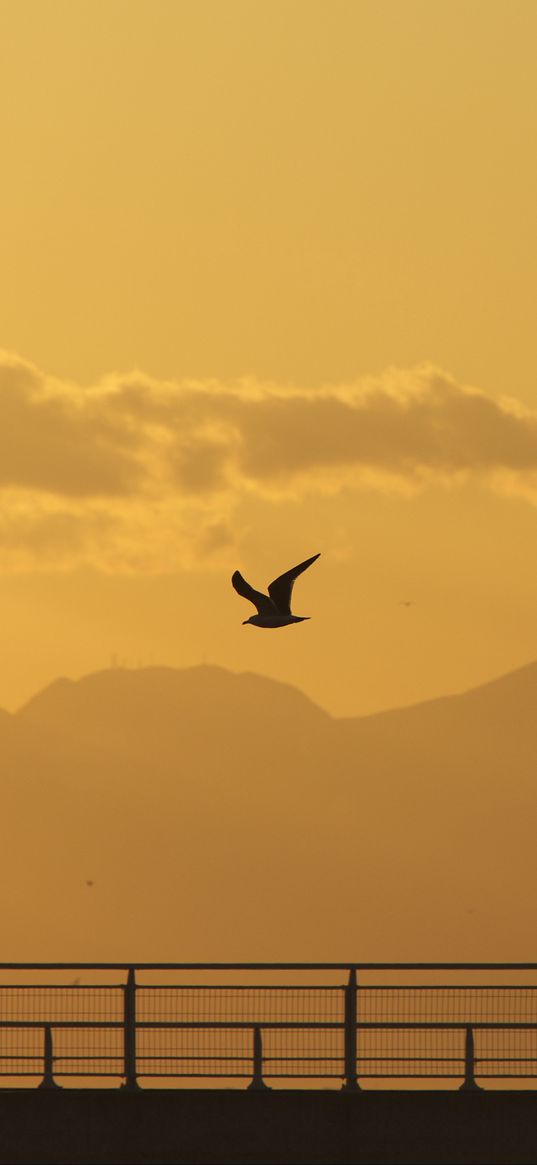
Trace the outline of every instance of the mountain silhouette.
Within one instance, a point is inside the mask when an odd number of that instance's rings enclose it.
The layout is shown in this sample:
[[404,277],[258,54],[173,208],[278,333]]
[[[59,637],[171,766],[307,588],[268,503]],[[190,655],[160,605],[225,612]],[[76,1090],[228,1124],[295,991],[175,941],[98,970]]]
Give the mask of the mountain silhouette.
[[58,679],[13,715],[0,715],[4,947],[12,959],[109,960],[521,960],[534,958],[535,821],[537,794],[535,786],[537,663],[466,693],[372,716],[336,720],[293,687],[253,674],[235,674],[219,667],[112,669],[74,680]]

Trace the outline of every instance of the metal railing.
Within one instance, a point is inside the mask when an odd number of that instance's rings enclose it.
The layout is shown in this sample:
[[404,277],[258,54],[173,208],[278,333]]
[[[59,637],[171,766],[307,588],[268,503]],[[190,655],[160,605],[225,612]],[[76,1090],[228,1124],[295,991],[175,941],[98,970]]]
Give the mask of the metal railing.
[[140,1082],[245,1080],[253,1091],[268,1088],[267,1082],[325,1082],[355,1093],[366,1080],[459,1080],[461,1089],[477,1089],[489,1080],[537,1080],[537,964],[57,964],[0,964],[0,1075],[4,1088],[32,1076],[41,1088],[57,1088],[60,1077],[85,1086],[114,1079],[129,1091],[140,1087]]

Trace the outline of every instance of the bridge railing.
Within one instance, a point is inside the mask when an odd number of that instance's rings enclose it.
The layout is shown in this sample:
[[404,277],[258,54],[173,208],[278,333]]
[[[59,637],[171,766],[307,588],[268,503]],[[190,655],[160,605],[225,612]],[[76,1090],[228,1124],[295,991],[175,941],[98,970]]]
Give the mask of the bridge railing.
[[537,1080],[537,964],[139,964],[0,964],[0,1088],[31,1078],[42,1088],[58,1088],[60,1079],[82,1087],[115,1082],[129,1090],[165,1082],[211,1084],[242,1080],[253,1091],[295,1081],[303,1086],[316,1081],[356,1092],[369,1081],[458,1081],[463,1090],[486,1086],[487,1080]]

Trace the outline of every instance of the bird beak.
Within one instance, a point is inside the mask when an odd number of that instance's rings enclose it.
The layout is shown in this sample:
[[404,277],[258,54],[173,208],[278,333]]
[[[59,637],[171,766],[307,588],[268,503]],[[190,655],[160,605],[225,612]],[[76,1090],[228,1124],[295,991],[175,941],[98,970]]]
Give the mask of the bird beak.
[[249,623],[251,621],[248,619],[243,621],[243,625],[245,625]]

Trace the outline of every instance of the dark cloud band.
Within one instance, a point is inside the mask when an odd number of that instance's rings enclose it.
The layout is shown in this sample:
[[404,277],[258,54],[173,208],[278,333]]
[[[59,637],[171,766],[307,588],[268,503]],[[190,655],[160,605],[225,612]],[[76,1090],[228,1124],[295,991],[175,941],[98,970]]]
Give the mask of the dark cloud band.
[[255,494],[275,500],[285,495],[377,485],[408,491],[436,479],[457,482],[472,476],[534,500],[537,465],[537,415],[515,401],[493,399],[484,392],[461,385],[435,367],[391,371],[376,380],[313,391],[247,382],[241,384],[158,382],[138,375],[112,377],[91,389],[54,381],[15,356],[0,353],[0,489],[3,495],[0,547],[13,543],[18,530],[22,543],[42,554],[49,544],[52,557],[65,539],[83,560],[101,545],[116,545],[119,557],[151,528],[153,540],[179,525],[202,556],[230,543],[229,514],[241,499]]

